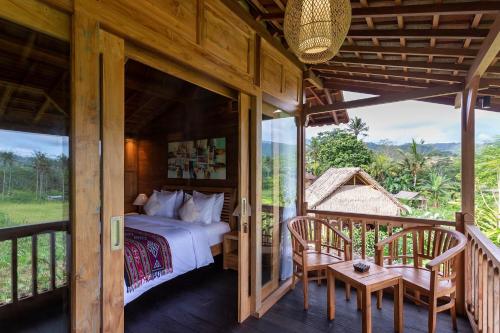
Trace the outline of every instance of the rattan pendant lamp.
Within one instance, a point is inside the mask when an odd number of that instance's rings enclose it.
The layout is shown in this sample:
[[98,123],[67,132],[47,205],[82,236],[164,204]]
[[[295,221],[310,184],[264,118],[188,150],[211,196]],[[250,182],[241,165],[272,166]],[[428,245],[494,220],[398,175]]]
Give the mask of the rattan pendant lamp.
[[290,47],[300,60],[305,63],[312,64],[322,63],[327,61],[337,54],[346,36],[350,26],[351,20],[351,9],[350,0],[288,0],[285,13],[284,31],[285,37]]

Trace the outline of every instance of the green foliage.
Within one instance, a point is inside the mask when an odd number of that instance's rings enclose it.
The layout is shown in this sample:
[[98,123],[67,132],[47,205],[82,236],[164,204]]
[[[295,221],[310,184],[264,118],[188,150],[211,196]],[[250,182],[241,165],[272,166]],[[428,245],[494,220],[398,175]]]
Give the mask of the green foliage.
[[362,119],[358,117],[354,117],[354,119],[351,119],[348,125],[348,127],[347,131],[354,135],[357,139],[359,135],[366,136],[369,129],[369,128],[366,124]]
[[312,139],[307,156],[307,171],[319,176],[331,167],[364,167],[368,165],[372,162],[373,154],[361,140],[357,139],[355,135],[343,130],[336,129],[332,131],[319,133],[318,136]]

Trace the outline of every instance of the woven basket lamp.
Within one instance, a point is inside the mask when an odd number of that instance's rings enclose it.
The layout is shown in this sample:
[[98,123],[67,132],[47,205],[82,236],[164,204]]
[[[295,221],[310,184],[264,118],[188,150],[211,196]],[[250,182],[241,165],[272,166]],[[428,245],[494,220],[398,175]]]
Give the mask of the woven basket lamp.
[[347,35],[351,21],[351,7],[350,0],[288,0],[285,13],[284,30],[285,37],[292,51],[296,54],[300,61],[310,64],[322,63],[327,61],[337,54]]

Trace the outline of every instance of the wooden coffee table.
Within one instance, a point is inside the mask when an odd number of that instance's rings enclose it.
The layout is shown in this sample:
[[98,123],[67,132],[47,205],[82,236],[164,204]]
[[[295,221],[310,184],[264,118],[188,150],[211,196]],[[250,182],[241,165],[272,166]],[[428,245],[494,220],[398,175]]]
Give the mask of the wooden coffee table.
[[[358,297],[358,310],[359,308],[359,295],[361,295],[361,305],[363,317],[362,328],[362,333],[367,333],[372,332],[371,313],[371,293],[381,291],[385,288],[394,287],[394,322],[395,332],[403,333],[403,281],[401,275],[379,266],[371,262],[369,272],[359,273],[354,271],[353,264],[363,260],[353,260],[331,265],[327,269],[328,292],[327,296],[329,321],[335,319],[335,279],[338,279],[356,288]],[[377,307],[381,309],[381,304],[382,292],[377,294]]]

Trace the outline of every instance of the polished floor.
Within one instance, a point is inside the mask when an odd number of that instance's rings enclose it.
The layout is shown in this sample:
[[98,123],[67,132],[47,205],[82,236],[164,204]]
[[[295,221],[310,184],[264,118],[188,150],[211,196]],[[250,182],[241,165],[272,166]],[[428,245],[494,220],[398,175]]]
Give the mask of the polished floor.
[[[349,302],[344,301],[343,287],[339,285],[337,295],[337,318],[330,322],[326,319],[326,284],[318,286],[312,282],[310,286],[310,310],[303,311],[302,285],[298,284],[296,290],[290,292],[261,319],[250,318],[240,325],[236,323],[237,275],[234,271],[223,271],[218,264],[193,272],[157,287],[125,307],[125,329],[126,333],[183,332],[259,332],[263,333],[310,332],[361,332],[361,313],[356,310],[355,295],[353,291],[353,300]],[[0,332],[25,332],[48,333],[65,332],[67,323],[59,316],[52,316],[40,313],[40,318],[33,317],[28,320],[18,320],[12,325],[0,324]],[[427,309],[405,301],[404,308],[405,332],[412,333],[427,333]],[[393,332],[393,313],[391,296],[384,299],[382,310],[377,310],[374,304],[372,311],[373,332]],[[449,313],[438,314],[438,332],[443,333],[453,332]],[[465,318],[458,318],[459,332],[473,332]]]

